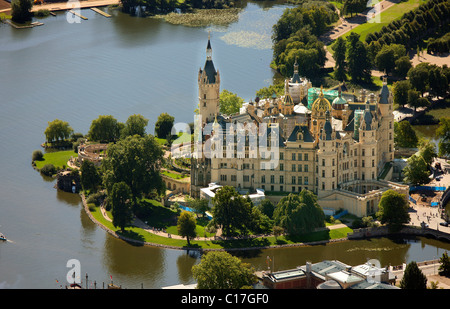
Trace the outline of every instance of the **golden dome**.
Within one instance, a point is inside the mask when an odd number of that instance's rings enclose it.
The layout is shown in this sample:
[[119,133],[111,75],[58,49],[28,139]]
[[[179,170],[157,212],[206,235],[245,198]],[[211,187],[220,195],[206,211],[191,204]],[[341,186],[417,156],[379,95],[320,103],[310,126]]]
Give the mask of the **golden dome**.
[[324,96],[323,92],[323,88],[321,87],[320,91],[319,96],[313,103],[311,107],[311,109],[312,111],[321,112],[331,111],[332,107],[330,103]]

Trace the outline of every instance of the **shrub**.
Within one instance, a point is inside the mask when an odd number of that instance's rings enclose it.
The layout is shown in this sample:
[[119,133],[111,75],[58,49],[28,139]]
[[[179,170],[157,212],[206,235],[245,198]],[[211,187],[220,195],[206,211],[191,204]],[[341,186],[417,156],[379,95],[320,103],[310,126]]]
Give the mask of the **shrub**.
[[42,9],[38,10],[35,14],[36,17],[46,17],[50,15],[50,11],[45,9]]
[[55,174],[56,174],[57,171],[55,166],[52,164],[47,164],[43,166],[40,171],[41,173],[47,176],[51,176]]
[[100,206],[105,199],[106,198],[106,194],[103,192],[98,192],[90,195],[89,196],[86,201],[89,204],[95,204],[95,206]]
[[34,150],[36,151],[33,151],[32,156],[32,161],[36,161],[36,160],[40,161],[43,160],[43,156],[44,156],[42,152],[43,151],[38,150]]

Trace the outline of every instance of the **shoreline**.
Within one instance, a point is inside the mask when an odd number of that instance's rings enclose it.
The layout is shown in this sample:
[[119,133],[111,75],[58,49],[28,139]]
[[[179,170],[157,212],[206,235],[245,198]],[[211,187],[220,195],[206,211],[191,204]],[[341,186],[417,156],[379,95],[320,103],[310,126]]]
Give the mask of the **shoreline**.
[[[205,248],[187,247],[185,246],[181,247],[155,243],[142,241],[129,238],[118,234],[114,231],[110,229],[94,218],[88,207],[84,193],[80,193],[84,210],[92,221],[108,233],[114,237],[137,245],[144,246],[151,246],[169,249],[182,250],[195,250],[200,252],[213,251],[238,251],[259,250],[280,248],[295,247],[311,246],[318,245],[325,245],[329,243],[341,242],[346,241],[350,241],[349,237],[342,238],[319,241],[304,243],[287,244],[279,245],[274,245],[258,247],[232,248]],[[147,232],[151,233],[150,231],[146,230]],[[160,237],[166,237],[165,235]],[[153,233],[151,234],[158,235]]]
[[[361,229],[361,232],[354,230],[351,235],[343,238],[324,240],[320,241],[296,243],[292,244],[274,245],[254,247],[234,248],[201,248],[182,246],[182,247],[149,242],[132,239],[118,234],[104,225],[96,219],[94,217],[90,211],[85,198],[84,193],[80,193],[84,209],[90,219],[108,233],[114,237],[139,246],[150,246],[168,249],[181,250],[187,250],[185,251],[193,250],[201,252],[214,251],[238,251],[259,250],[296,247],[305,247],[319,245],[326,245],[330,243],[342,242],[347,241],[368,239],[380,237],[399,236],[416,236],[428,237],[429,235],[433,236],[433,234],[429,233],[425,230],[414,226],[405,226],[401,231],[394,233],[390,233],[386,227],[375,228],[376,233],[369,232],[368,229]],[[157,235],[148,230],[144,229],[148,232]],[[447,232],[448,237],[450,240],[450,236]]]
[[102,7],[112,5],[116,5],[120,4],[120,0],[83,0],[85,1],[73,2],[58,2],[45,4],[41,4],[33,5],[31,11],[36,12],[42,9],[52,11],[61,11],[75,9],[82,9],[96,7]]

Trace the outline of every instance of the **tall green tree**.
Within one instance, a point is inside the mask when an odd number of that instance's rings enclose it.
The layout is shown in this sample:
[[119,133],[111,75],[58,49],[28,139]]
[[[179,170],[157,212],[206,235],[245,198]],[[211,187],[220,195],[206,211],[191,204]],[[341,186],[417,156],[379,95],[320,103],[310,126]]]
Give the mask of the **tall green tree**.
[[47,123],[49,124],[44,132],[44,133],[46,137],[46,141],[49,143],[56,143],[69,139],[71,135],[73,132],[73,130],[69,124],[70,123],[57,119]]
[[447,253],[448,252],[444,252],[441,258],[439,259],[440,265],[438,269],[438,272],[440,276],[450,277],[450,259]]
[[81,183],[84,190],[89,190],[93,192],[97,191],[98,186],[101,184],[102,180],[100,175],[97,169],[94,164],[91,161],[87,160],[83,160],[83,161],[80,168],[81,175],[80,176]]
[[448,118],[442,117],[439,121],[439,126],[436,131],[436,136],[440,138],[438,146],[439,146],[439,156],[450,156],[450,118]]
[[325,216],[322,209],[317,202],[317,197],[310,190],[303,190],[298,194],[292,193],[280,200],[275,209],[274,214],[274,218],[275,224],[286,229],[289,234],[296,235],[311,232],[316,228],[320,227],[324,227]]
[[386,224],[390,227],[395,229],[400,227],[410,221],[410,217],[408,211],[408,203],[404,194],[402,194],[393,190],[388,190],[383,193],[378,206],[378,211],[376,215],[378,219],[382,224]]
[[407,103],[408,105],[408,93],[411,89],[411,85],[409,81],[410,80],[402,80],[394,83],[393,92],[393,97],[394,103],[399,105],[403,108]]
[[144,136],[146,133],[146,127],[148,124],[148,119],[139,114],[136,114],[129,116],[121,133],[122,138],[123,137],[135,135]]
[[368,57],[368,53],[365,44],[359,40],[360,35],[353,32],[347,37],[347,65],[349,74],[352,80],[358,82],[363,81],[370,82],[371,72],[370,61]]
[[340,37],[338,37],[338,38],[333,46],[333,52],[334,50],[333,58],[335,59],[334,78],[340,81],[342,81],[346,80],[346,62],[345,64],[347,48],[344,38]]
[[117,141],[120,137],[121,131],[125,124],[117,122],[119,121],[111,115],[100,115],[98,118],[93,120],[90,127],[88,134],[90,140],[94,141],[105,142],[113,142]]
[[178,219],[177,226],[178,234],[183,237],[186,237],[187,242],[189,247],[190,245],[190,240],[191,238],[195,238],[197,236],[196,229],[196,220],[193,214],[185,211],[180,214],[180,215]]
[[171,136],[171,132],[174,122],[174,117],[169,115],[168,113],[163,113],[161,114],[160,114],[155,124],[155,133],[158,138],[167,138],[170,134]]
[[253,267],[249,263],[244,263],[238,258],[224,251],[212,251],[203,255],[199,264],[192,266],[192,273],[194,278],[197,282],[197,289],[240,289],[250,287],[257,282]]
[[405,177],[405,181],[414,185],[417,185],[427,183],[429,180],[429,176],[430,174],[427,163],[423,158],[423,157],[417,154],[413,154],[407,161],[407,164],[403,170],[403,173]]
[[419,154],[424,160],[427,164],[430,167],[433,161],[437,156],[436,148],[434,143],[433,143],[429,140],[424,138],[420,138],[419,141],[418,146],[419,150]]
[[32,15],[31,11],[33,4],[32,0],[12,0],[11,3],[11,10],[12,20],[15,22],[19,23],[23,23],[29,21],[31,21],[33,15]]
[[400,288],[405,289],[426,289],[427,283],[427,278],[419,268],[416,262],[412,260],[406,267],[404,274],[400,283]]
[[416,147],[418,143],[418,139],[416,134],[409,121],[404,120],[400,122],[394,122],[394,140],[395,144],[399,147],[403,147],[412,148]]
[[213,199],[213,205],[212,214],[215,225],[222,227],[222,232],[224,236],[232,236],[237,235],[238,232],[243,233],[247,233],[247,226],[251,221],[251,206],[244,197],[239,194],[234,187],[228,186],[224,186],[217,191]]
[[125,182],[119,182],[114,184],[111,191],[109,195],[109,202],[112,208],[113,225],[120,228],[123,233],[126,226],[128,226],[132,221],[133,216],[131,206],[131,190]]
[[220,112],[221,113],[229,115],[236,113],[238,113],[244,102],[244,100],[236,94],[225,89],[221,91],[219,100]]
[[155,190],[161,194],[163,185],[160,173],[160,167],[163,157],[163,151],[160,146],[152,135],[147,135],[143,137],[136,135],[129,136],[108,147],[106,156],[102,162],[103,178],[103,182],[108,192],[111,192],[114,183],[121,182],[125,182],[129,187],[131,191],[133,202],[135,205],[138,198],[142,197],[143,194],[148,194]]
[[427,63],[421,63],[414,67],[409,70],[407,75],[410,82],[413,88],[414,88],[420,92],[422,96],[429,86],[428,79],[429,81],[429,64]]

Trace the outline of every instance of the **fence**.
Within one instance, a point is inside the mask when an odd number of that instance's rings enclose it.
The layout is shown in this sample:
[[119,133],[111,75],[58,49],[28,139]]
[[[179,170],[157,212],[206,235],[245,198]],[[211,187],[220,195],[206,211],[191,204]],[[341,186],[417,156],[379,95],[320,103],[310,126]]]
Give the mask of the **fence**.
[[428,186],[411,186],[410,189],[410,191],[416,191],[420,190],[429,191],[445,191],[446,189],[446,187]]

